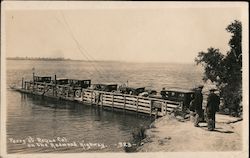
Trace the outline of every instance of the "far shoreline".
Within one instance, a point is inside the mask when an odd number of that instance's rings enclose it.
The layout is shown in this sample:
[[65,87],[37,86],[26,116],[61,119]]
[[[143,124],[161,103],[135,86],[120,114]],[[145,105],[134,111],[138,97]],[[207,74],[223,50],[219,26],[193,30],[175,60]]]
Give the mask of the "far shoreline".
[[105,62],[122,63],[137,64],[164,64],[183,65],[194,65],[198,66],[195,63],[191,62],[173,62],[161,61],[157,62],[153,61],[133,61],[115,60],[85,60],[79,59],[62,58],[53,58],[33,57],[6,57],[6,60],[10,60],[25,61],[64,61],[81,62],[94,62],[98,63]]

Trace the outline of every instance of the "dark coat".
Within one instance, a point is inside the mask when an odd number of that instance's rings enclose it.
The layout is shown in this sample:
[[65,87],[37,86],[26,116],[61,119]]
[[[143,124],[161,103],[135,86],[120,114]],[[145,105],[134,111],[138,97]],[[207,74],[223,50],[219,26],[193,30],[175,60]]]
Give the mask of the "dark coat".
[[209,95],[207,99],[207,105],[206,109],[208,114],[213,114],[219,111],[219,108],[220,100],[219,96],[213,93],[209,94]]
[[193,105],[195,110],[199,111],[203,110],[202,109],[203,96],[201,92],[201,91],[196,91],[194,95]]

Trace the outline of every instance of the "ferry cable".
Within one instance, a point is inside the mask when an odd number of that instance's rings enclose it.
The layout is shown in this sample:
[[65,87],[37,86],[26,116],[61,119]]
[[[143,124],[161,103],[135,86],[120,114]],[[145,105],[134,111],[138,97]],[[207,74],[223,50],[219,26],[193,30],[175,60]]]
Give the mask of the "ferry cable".
[[[58,22],[63,24],[64,26],[65,28],[71,36],[75,43],[76,43],[77,47],[79,50],[82,56],[83,55],[87,60],[87,61],[91,63],[91,64],[99,75],[102,76],[104,75],[102,74],[106,74],[106,71],[101,70],[103,69],[99,69],[94,65],[96,64],[91,61],[91,60],[95,61],[95,60],[88,52],[86,48],[82,47],[76,38],[70,27],[68,22],[67,22],[66,18],[63,13],[62,11],[58,12],[60,13],[65,24],[64,25],[56,16],[56,18]],[[97,79],[99,81],[101,80],[98,76]],[[93,75],[93,73],[87,72],[91,75]],[[119,82],[123,83],[123,79],[122,81],[120,80]],[[86,54],[83,53],[85,52]]]
[[[74,35],[71,29],[71,28],[68,23],[63,13],[60,11],[61,14],[63,18],[64,22],[68,28],[69,32],[72,37],[72,38],[76,44],[77,46],[77,47],[82,55],[86,57],[86,58],[92,65],[97,72],[98,74],[102,76],[102,74],[89,58],[88,56],[90,56],[87,52],[87,50],[80,45],[80,44]],[[83,53],[85,52],[86,54]]]
[[[66,31],[70,34],[71,33],[67,30],[65,24],[64,26],[64,22],[63,24],[56,16],[56,20],[63,25]],[[88,71],[85,71],[91,76],[94,74]],[[87,61],[89,61],[88,59]],[[78,47],[78,49],[79,49],[79,48]]]
[[[93,64],[87,55],[84,54],[81,48],[82,48],[79,43],[76,39],[72,31],[71,30],[71,29],[68,23],[67,22],[65,17],[63,13],[60,12],[63,18],[64,22],[66,26],[65,27],[70,35],[71,35],[72,38],[76,44],[76,45],[79,50],[81,54],[82,55],[86,58],[89,63],[90,61],[90,64],[94,67],[95,71],[96,71],[100,74],[101,74],[95,66],[94,64],[93,66]],[[88,72],[89,74],[91,73],[89,72]],[[94,73],[90,74],[93,75],[93,74]],[[58,19],[57,20],[60,22]]]
[[[103,74],[107,74],[107,71],[103,70],[101,66],[99,69],[96,67],[96,63],[91,61],[96,61],[96,59],[90,55],[90,54],[87,49],[80,44],[77,40],[72,31],[71,26],[70,28],[69,24],[66,19],[65,14],[64,16],[63,12],[60,12],[63,18],[64,22],[67,26],[70,31],[71,34],[74,40],[77,44],[78,48],[79,49],[81,54],[84,55],[93,66],[97,72],[98,72],[100,76],[103,76]],[[85,51],[80,50],[82,49]],[[85,52],[85,54],[82,53]],[[109,71],[108,72],[109,74]]]

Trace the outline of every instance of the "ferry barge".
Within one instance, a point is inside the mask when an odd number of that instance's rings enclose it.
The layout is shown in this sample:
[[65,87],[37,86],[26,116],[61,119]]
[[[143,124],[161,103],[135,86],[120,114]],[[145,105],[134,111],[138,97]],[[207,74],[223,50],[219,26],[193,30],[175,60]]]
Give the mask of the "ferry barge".
[[[125,110],[133,111],[137,113],[142,113],[157,117],[158,116],[163,116],[177,111],[181,111],[185,110],[187,106],[185,100],[174,97],[163,98],[155,95],[157,91],[150,91],[152,95],[145,96],[140,94],[147,91],[142,87],[138,88],[124,87],[119,87],[115,84],[91,84],[91,80],[81,80],[62,78],[57,78],[55,74],[54,80],[49,76],[35,76],[33,72],[33,80],[29,81],[25,81],[22,77],[22,83],[21,87],[11,87],[13,90],[25,93],[52,98],[71,101],[76,101],[80,103],[85,104],[93,105],[104,108],[120,109]],[[183,93],[178,96],[181,98],[186,98],[186,93]],[[170,94],[174,94],[172,90]],[[192,93],[190,92],[188,95]]]

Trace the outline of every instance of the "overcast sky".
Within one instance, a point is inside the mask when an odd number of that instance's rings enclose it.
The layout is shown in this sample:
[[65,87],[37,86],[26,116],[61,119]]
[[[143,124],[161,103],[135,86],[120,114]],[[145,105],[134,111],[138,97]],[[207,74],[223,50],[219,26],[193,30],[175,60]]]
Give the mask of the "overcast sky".
[[208,47],[213,47],[218,48],[224,53],[229,49],[228,42],[230,35],[225,29],[228,25],[236,19],[241,20],[241,8],[215,7],[202,7],[163,8],[159,7],[129,8],[120,8],[99,9],[93,8],[74,10],[14,10],[6,11],[5,18],[6,40],[6,57],[24,56],[37,57],[61,57],[74,59],[91,60],[109,60],[143,62],[193,62],[199,51],[206,51]]

